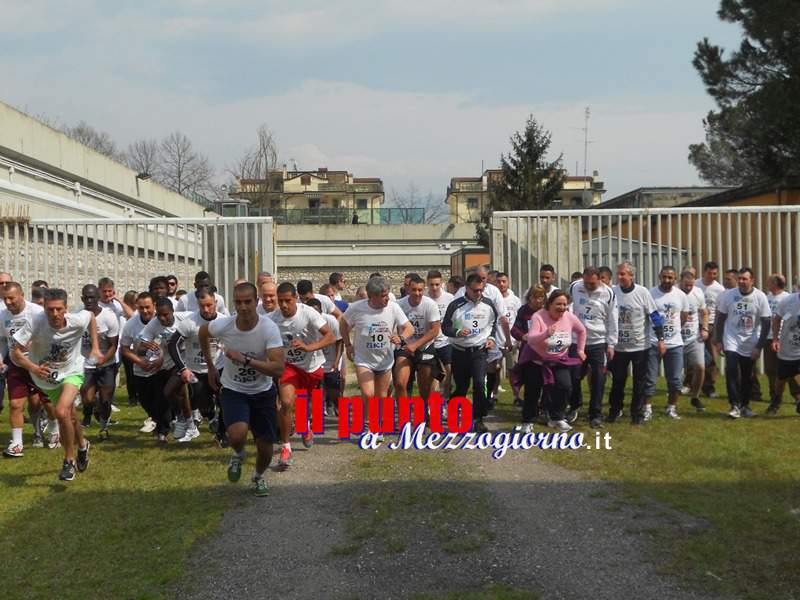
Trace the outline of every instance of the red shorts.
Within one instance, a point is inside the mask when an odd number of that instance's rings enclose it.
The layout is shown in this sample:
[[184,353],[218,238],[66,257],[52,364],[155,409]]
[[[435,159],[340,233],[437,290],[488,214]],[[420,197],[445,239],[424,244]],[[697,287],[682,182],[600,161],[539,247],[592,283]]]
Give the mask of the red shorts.
[[9,364],[5,374],[6,380],[6,385],[8,389],[9,398],[24,398],[41,393],[34,383],[29,372],[25,369],[13,364]]
[[291,384],[296,390],[307,389],[316,389],[320,387],[325,372],[320,368],[313,372],[307,372],[291,364],[286,364],[283,374],[279,380],[279,384]]

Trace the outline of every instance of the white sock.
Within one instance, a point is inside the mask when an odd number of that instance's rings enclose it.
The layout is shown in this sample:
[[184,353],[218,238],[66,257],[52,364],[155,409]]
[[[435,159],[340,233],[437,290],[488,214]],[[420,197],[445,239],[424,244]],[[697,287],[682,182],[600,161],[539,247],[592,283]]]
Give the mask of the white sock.
[[252,477],[251,476],[252,481],[255,481],[259,479],[263,479],[263,472],[261,473],[254,469]]
[[282,444],[282,448],[283,447],[290,449],[291,449],[291,445],[290,442],[285,442],[287,443]]
[[23,446],[23,428],[11,428],[12,438],[12,443],[15,445]]

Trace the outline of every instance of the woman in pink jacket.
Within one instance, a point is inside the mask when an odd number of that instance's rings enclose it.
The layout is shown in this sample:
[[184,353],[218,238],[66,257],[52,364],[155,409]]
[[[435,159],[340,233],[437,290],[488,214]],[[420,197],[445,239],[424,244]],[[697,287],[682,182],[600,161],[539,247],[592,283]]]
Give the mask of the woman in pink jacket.
[[[567,310],[570,296],[562,290],[556,290],[548,299],[544,308],[536,312],[531,319],[527,338],[528,346],[533,352],[532,362],[541,369],[542,381],[545,387],[547,402],[548,426],[564,432],[572,429],[565,419],[565,409],[572,392],[572,367],[582,364],[586,358],[585,354],[586,330],[577,316]],[[567,353],[575,335],[578,358],[570,358]]]

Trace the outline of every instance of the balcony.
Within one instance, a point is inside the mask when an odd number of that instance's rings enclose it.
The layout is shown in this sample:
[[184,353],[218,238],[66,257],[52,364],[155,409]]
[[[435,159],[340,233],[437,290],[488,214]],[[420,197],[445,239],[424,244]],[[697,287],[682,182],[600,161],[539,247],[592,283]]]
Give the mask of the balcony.
[[301,225],[318,225],[351,224],[354,211],[358,216],[358,224],[373,225],[418,224],[425,224],[425,208],[383,208],[358,210],[329,208],[309,209],[271,209],[251,206],[249,210],[249,216],[271,216],[276,224]]

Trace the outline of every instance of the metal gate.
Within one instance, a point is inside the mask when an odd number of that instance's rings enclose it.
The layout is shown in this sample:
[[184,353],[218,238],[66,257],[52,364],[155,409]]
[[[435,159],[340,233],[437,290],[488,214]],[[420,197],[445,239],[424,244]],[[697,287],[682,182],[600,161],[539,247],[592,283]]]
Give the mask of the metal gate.
[[181,289],[192,290],[194,273],[201,270],[208,271],[220,292],[230,297],[234,281],[240,276],[254,282],[259,271],[276,271],[273,222],[269,217],[221,217],[192,219],[176,218],[105,219],[4,219],[0,225],[0,267],[26,288],[35,280],[43,279],[52,287],[60,287],[68,291],[71,300],[76,301],[81,286],[105,276],[112,277],[120,294],[129,289],[140,291],[146,290],[150,278],[157,275],[176,275]]
[[790,288],[797,288],[800,269],[800,206],[749,206],[745,207],[704,207],[657,209],[628,209],[610,210],[594,209],[494,212],[492,220],[492,266],[508,273],[521,293],[538,280],[539,269],[544,263],[555,266],[558,286],[568,286],[571,274],[589,265],[614,267],[622,261],[629,261],[637,267],[637,282],[649,287],[656,285],[659,270],[665,265],[672,265],[679,271],[686,266],[695,266],[700,274],[704,262],[714,261],[719,264],[721,274],[727,269],[749,266],[753,269],[757,283],[762,289],[767,276],[778,271],[786,276]]

